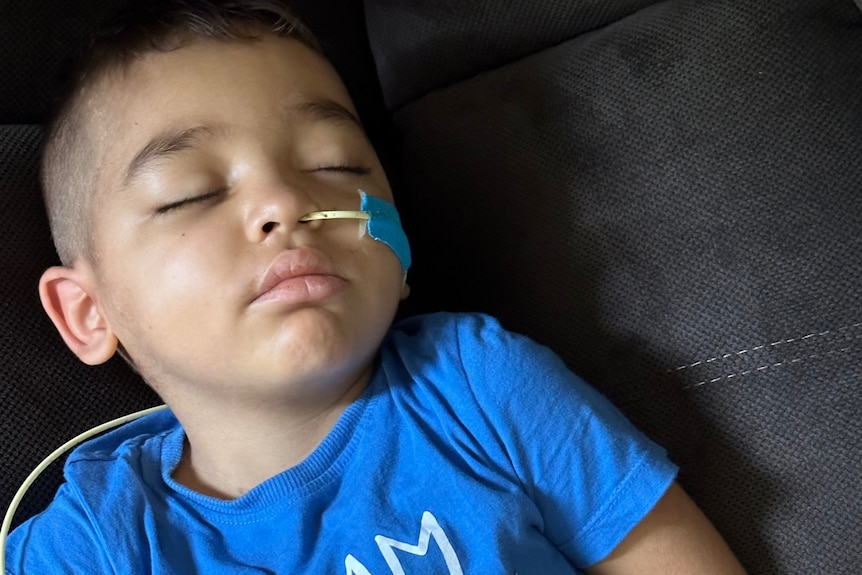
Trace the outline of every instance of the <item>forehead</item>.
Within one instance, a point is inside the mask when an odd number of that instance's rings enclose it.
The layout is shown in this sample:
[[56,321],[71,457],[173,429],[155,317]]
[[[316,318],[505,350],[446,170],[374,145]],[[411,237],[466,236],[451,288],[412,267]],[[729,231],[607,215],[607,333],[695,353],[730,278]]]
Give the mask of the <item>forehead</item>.
[[352,102],[337,73],[324,58],[297,40],[266,34],[257,40],[240,41],[200,40],[170,52],[145,54],[126,68],[106,75],[97,92],[92,125],[102,149],[100,189],[103,184],[116,185],[117,173],[129,163],[146,143],[161,134],[173,131],[179,132],[191,126],[214,126],[254,130],[266,129],[286,123],[306,102],[327,101],[356,116]]

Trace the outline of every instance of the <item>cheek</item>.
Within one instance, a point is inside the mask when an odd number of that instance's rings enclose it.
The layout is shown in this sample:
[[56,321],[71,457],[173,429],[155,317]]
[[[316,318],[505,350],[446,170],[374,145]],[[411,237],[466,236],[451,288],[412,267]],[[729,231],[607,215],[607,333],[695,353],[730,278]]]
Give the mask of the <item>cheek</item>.
[[126,253],[125,258],[115,257],[122,262],[116,274],[125,288],[125,304],[150,323],[157,323],[186,321],[194,317],[208,317],[220,297],[223,301],[230,289],[229,277],[239,275],[236,266],[231,266],[225,253],[226,234],[214,234],[207,236],[180,232],[163,238],[157,242],[141,242],[122,251]]
[[367,288],[369,291],[366,295],[369,302],[375,302],[379,313],[387,313],[390,309],[394,311],[402,297],[403,279],[404,275],[401,263],[394,251],[388,245],[367,236],[362,241],[362,247],[358,249],[356,257],[364,261],[365,274],[368,278]]
[[[224,277],[224,270],[229,267],[217,258],[213,246],[203,246],[191,240],[185,245],[178,241],[168,250],[148,250],[133,257],[134,265],[127,267],[111,301],[112,324],[117,336],[137,363],[142,374],[155,380],[163,373],[175,373],[185,364],[196,369],[212,362],[212,358],[223,356],[226,350],[217,348],[223,341],[211,334],[231,333],[232,308],[236,298],[231,299],[231,287],[239,284],[235,281],[230,284]],[[234,270],[234,276],[240,275]]]
[[176,237],[169,245],[155,253],[151,262],[152,276],[158,278],[160,285],[155,287],[168,297],[172,297],[175,301],[161,301],[162,305],[172,309],[176,315],[207,315],[214,306],[225,307],[233,293],[232,289],[239,285],[242,278],[243,270],[239,256],[233,253],[233,248],[226,239],[227,234],[189,235]]

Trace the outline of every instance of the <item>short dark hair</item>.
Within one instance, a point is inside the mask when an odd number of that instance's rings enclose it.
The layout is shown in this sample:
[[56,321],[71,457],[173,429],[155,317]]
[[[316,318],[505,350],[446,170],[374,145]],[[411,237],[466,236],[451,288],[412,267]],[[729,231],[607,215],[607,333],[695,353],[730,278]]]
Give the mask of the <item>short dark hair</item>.
[[81,53],[66,79],[47,130],[42,154],[41,173],[42,189],[55,246],[63,264],[71,265],[81,257],[97,257],[92,248],[92,199],[99,173],[95,158],[96,147],[88,131],[92,103],[92,90],[111,72],[123,70],[145,54],[173,51],[199,39],[213,39],[227,41],[255,41],[264,33],[293,38],[319,53],[321,49],[315,37],[283,3],[275,0],[142,0],[106,21],[92,32],[85,41]]

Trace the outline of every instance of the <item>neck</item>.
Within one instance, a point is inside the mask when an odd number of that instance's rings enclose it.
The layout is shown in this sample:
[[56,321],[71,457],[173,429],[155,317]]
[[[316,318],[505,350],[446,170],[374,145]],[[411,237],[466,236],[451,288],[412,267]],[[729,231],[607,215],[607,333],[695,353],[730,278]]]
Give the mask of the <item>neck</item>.
[[186,408],[177,410],[168,402],[184,428],[186,439],[181,460],[173,475],[176,481],[200,493],[222,499],[235,499],[270,478],[298,464],[311,454],[333,428],[344,410],[358,398],[367,386],[370,376],[370,368],[362,373],[343,393],[299,408],[287,401],[283,402],[234,403],[226,410],[223,405],[216,407],[204,400],[193,403],[173,402]]

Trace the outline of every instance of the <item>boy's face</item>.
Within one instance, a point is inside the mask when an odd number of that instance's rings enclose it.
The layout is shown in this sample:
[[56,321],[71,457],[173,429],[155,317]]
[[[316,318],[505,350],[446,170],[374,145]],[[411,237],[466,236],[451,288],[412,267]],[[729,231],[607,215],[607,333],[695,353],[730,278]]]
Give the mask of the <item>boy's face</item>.
[[190,396],[277,397],[298,401],[364,373],[393,317],[402,292],[402,271],[396,255],[385,245],[368,237],[360,220],[298,223],[300,216],[318,210],[358,210],[360,188],[391,202],[391,193],[380,163],[356,121],[351,100],[336,73],[325,60],[297,41],[266,35],[258,42],[199,41],[172,52],[147,54],[121,74],[111,74],[103,86],[92,124],[102,149],[93,223],[97,301],[111,328],[133,359],[144,377],[169,398],[173,389]]

